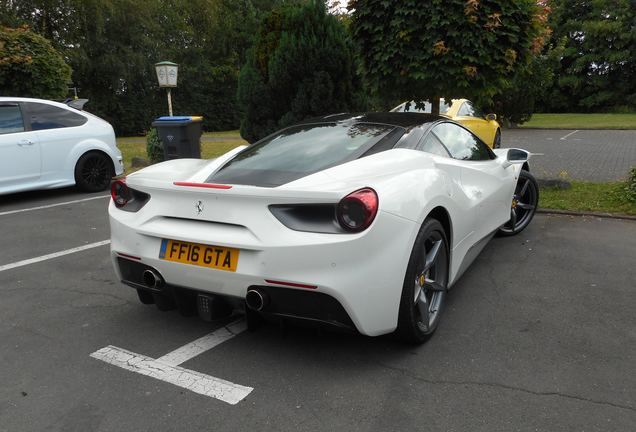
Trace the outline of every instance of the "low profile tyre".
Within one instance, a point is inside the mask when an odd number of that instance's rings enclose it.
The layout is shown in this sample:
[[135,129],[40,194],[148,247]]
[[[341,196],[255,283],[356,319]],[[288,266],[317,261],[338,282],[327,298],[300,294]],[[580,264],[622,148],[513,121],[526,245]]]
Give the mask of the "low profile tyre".
[[501,134],[500,129],[497,129],[493,142],[493,148],[496,149],[501,148]]
[[396,335],[402,340],[412,343],[421,344],[431,337],[439,324],[447,293],[449,262],[449,251],[447,238],[441,223],[435,219],[429,218],[423,224],[418,234],[409,260],[402,291]]
[[537,208],[539,197],[539,188],[536,180],[532,174],[525,170],[521,170],[517,184],[512,199],[510,220],[500,228],[498,234],[504,236],[510,236],[518,234],[526,228],[532,220]]
[[108,156],[103,153],[97,152],[88,152],[81,157],[78,161],[75,168],[75,177],[76,185],[82,190],[86,192],[96,192],[104,190],[109,187],[113,174],[112,162]]

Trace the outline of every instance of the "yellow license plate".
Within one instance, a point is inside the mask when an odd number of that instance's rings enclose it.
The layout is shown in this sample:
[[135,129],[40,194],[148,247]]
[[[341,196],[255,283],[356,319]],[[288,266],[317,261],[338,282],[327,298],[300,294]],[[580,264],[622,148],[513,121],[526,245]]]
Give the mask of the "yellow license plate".
[[235,272],[237,267],[239,255],[239,249],[179,241],[166,239],[162,239],[159,255],[160,259],[187,264],[194,265],[228,271]]

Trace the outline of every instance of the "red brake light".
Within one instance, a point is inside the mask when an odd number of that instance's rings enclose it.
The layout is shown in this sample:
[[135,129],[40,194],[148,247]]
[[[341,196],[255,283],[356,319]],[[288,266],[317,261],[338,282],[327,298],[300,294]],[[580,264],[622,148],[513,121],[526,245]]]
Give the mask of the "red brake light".
[[150,194],[128,187],[124,177],[124,179],[113,182],[111,186],[111,197],[116,207],[121,210],[129,212],[136,212],[146,205],[150,198]]
[[370,188],[364,188],[353,192],[342,199],[338,205],[337,210],[337,217],[340,224],[346,231],[358,232],[362,231],[369,227],[373,221],[378,211],[378,198],[376,192]]
[[230,189],[233,187],[230,185],[221,184],[207,183],[201,183],[189,182],[175,181],[173,184],[177,186],[194,187],[206,188],[219,189]]
[[127,204],[131,197],[130,191],[125,182],[125,180],[117,180],[112,183],[111,188],[111,196],[116,207],[121,208]]

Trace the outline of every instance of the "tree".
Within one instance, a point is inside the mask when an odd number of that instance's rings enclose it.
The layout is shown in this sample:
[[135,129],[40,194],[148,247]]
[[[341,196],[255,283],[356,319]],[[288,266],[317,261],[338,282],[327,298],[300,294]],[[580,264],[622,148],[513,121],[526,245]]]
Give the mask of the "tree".
[[529,64],[518,69],[507,86],[502,87],[498,93],[491,98],[476,99],[476,103],[491,112],[496,112],[500,123],[505,124],[509,126],[526,122],[530,119],[537,106],[541,106],[548,97],[555,78],[555,71],[558,66],[559,57],[563,50],[563,45],[550,47],[544,52],[533,57]]
[[352,14],[351,30],[362,60],[364,74],[370,85],[377,90],[387,105],[406,100],[431,100],[434,112],[439,110],[439,98],[485,98],[494,96],[513,75],[516,69],[528,63],[533,53],[541,49],[544,24],[540,22],[541,6],[534,0],[433,0],[424,3],[419,0],[386,1],[382,0],[353,0],[348,3]]
[[496,112],[500,123],[510,126],[529,121],[537,105],[541,106],[547,98],[555,80],[555,73],[564,49],[564,41],[558,41],[547,43],[553,30],[547,25],[551,7],[548,6],[550,0],[537,0],[541,9],[535,20],[540,30],[539,36],[535,40],[530,60],[526,63],[517,66],[511,79],[506,81],[494,96],[477,97],[475,102],[488,112]]
[[192,0],[184,3],[171,0],[0,0],[0,23],[27,23],[35,32],[50,38],[55,48],[63,54],[73,69],[73,82],[80,92],[80,96],[90,99],[87,109],[111,122],[118,134],[139,134],[148,129],[153,118],[166,112],[165,92],[158,88],[154,67],[156,61],[169,60],[180,64],[178,88],[173,91],[173,102],[176,114],[204,115],[204,128],[211,130],[237,128],[239,124],[239,112],[236,101],[239,69],[246,59],[246,51],[254,39],[254,30],[262,15],[284,0]]
[[630,110],[636,109],[636,2],[632,0],[554,0],[550,23],[554,30],[554,40],[567,40],[558,72],[558,79],[551,97],[549,108],[561,111],[593,111],[617,109]]
[[241,125],[241,136],[251,142],[263,137],[277,129],[307,118],[351,109],[356,98],[354,86],[353,50],[344,25],[335,16],[328,14],[324,3],[320,1],[310,1],[303,4],[282,6],[272,11],[261,23],[254,48],[249,52],[246,63],[240,72],[238,93],[239,103],[244,112],[244,119]]
[[5,95],[53,99],[65,97],[67,90],[67,86],[70,79],[71,69],[65,62],[61,54],[54,49],[48,40],[24,27],[14,28],[0,27],[0,94]]

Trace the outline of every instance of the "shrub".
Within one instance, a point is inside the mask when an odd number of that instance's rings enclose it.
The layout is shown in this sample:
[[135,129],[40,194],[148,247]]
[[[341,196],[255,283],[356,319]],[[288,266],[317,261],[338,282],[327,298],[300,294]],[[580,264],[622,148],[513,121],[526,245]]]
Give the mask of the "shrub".
[[626,199],[632,202],[636,203],[636,165],[631,170],[626,183],[625,192]]
[[164,160],[164,155],[163,146],[161,141],[158,136],[157,130],[155,128],[151,128],[147,135],[147,149],[146,147],[148,158],[151,163],[156,163],[160,162]]

